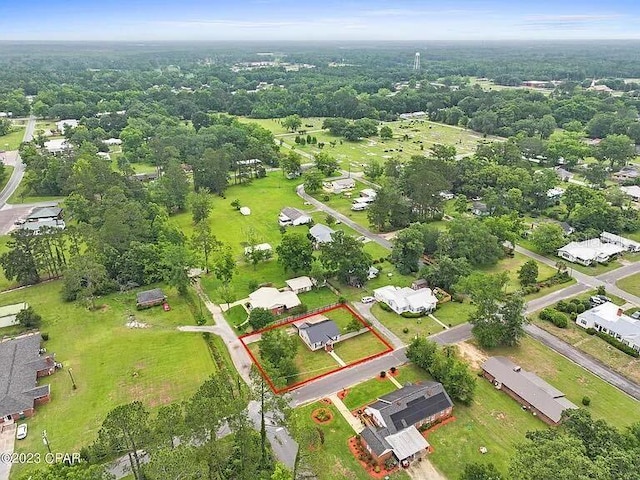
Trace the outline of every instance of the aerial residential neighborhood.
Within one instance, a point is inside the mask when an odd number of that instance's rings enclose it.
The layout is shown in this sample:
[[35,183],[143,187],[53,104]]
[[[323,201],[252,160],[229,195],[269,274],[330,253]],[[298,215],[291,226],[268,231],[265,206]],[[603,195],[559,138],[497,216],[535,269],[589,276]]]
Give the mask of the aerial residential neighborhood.
[[491,2],[481,8],[466,0],[426,9],[407,1],[284,6],[276,2],[171,2],[97,6],[70,4],[7,11],[0,59],[0,480],[410,480],[637,480],[640,454],[640,69],[634,20],[638,8],[622,2],[577,6]]

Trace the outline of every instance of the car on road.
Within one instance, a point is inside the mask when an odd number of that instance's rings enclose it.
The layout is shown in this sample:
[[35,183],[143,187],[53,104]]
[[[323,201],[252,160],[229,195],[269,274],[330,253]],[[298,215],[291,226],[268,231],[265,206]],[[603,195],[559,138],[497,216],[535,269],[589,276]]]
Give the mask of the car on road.
[[364,296],[366,297],[362,297],[361,302],[365,304],[372,303],[376,301],[376,300],[374,297],[370,296]]
[[16,434],[16,438],[19,440],[25,439],[27,436],[27,424],[22,424],[18,425]]

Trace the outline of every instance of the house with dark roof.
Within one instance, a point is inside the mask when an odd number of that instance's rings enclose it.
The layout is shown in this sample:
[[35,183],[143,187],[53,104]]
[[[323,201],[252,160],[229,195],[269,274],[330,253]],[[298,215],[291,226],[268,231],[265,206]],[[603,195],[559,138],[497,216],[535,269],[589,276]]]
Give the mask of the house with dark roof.
[[299,336],[309,348],[313,351],[323,348],[327,350],[331,350],[334,344],[340,340],[340,331],[336,324],[331,320],[323,316],[319,316],[313,320],[310,319],[298,325],[297,326]]
[[365,408],[364,413],[372,423],[361,432],[361,441],[369,453],[380,463],[385,461],[393,456],[400,462],[409,462],[423,455],[430,446],[417,428],[434,424],[450,416],[453,408],[453,403],[441,383],[429,381],[412,384],[407,384],[402,388],[380,397],[377,401]]
[[483,376],[493,383],[496,388],[504,392],[546,423],[552,425],[558,425],[562,419],[562,414],[565,410],[579,408],[574,404],[566,399],[565,395],[533,373],[524,370],[506,357],[489,357],[482,366]]
[[150,290],[137,293],[136,301],[136,305],[137,309],[151,308],[150,307],[163,304],[166,300],[166,296],[161,289],[158,288]]
[[26,222],[59,221],[63,220],[62,219],[62,208],[54,206],[50,206],[48,207],[43,207],[35,208],[26,219]]
[[0,391],[0,424],[13,421],[32,416],[37,405],[47,403],[50,399],[50,390],[49,385],[38,385],[38,378],[49,375],[55,372],[56,363],[53,354],[41,354],[41,333],[34,333],[0,342]]

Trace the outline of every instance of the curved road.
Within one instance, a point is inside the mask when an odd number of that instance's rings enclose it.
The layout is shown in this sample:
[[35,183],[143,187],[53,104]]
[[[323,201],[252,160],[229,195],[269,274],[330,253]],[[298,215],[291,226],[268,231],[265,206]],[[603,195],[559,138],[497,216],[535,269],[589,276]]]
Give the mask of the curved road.
[[[0,193],[0,209],[5,206],[8,200],[18,187],[24,175],[24,169],[25,167],[18,153],[16,158],[16,162],[11,176],[5,187]],[[23,138],[23,142],[27,142],[32,140],[36,122],[36,116],[31,115],[28,120]]]

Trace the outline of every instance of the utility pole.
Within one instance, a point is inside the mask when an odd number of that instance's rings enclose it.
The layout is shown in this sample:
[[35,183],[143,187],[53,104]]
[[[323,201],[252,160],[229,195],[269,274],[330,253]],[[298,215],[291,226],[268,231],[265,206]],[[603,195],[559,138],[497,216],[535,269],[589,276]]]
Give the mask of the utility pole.
[[45,430],[43,430],[42,435],[42,439],[43,443],[47,448],[49,454],[51,454],[52,453],[47,435],[47,431]]
[[72,387],[75,391],[77,388],[77,386],[74,378],[72,372],[72,368],[69,368],[68,371],[72,383]]

